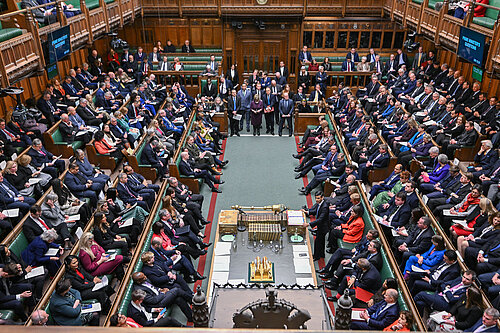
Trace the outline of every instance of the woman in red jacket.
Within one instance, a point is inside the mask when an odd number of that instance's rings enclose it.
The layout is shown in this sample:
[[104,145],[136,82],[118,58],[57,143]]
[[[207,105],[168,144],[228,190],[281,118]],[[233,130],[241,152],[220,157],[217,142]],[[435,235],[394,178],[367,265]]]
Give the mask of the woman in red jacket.
[[363,213],[363,209],[360,205],[355,205],[351,211],[351,215],[347,223],[341,225],[330,231],[329,242],[330,251],[334,251],[337,247],[337,239],[341,238],[344,242],[351,243],[356,243],[360,241],[363,235],[364,229],[364,222],[362,217]]

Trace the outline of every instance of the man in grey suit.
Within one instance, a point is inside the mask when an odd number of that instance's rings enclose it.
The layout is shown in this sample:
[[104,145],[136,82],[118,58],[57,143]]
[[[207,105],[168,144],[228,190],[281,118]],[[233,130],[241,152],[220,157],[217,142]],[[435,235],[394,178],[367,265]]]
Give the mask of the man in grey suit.
[[216,62],[215,57],[212,53],[212,55],[210,55],[210,61],[205,65],[210,66],[211,71],[217,72],[218,70],[219,65],[217,61]]
[[240,125],[239,127],[240,131],[242,131],[244,122],[246,119],[246,126],[247,132],[250,132],[250,105],[253,98],[250,89],[247,89],[247,87],[246,83],[243,83],[239,92],[238,93],[238,98],[239,96],[241,102],[240,109],[241,113],[244,115],[240,121]]
[[283,95],[283,99],[279,102],[279,113],[280,115],[278,132],[279,136],[283,136],[282,135],[283,126],[286,119],[289,129],[289,136],[292,136],[293,130],[293,123],[292,119],[294,106],[294,102],[293,101],[289,99],[289,97],[288,93],[284,93]]

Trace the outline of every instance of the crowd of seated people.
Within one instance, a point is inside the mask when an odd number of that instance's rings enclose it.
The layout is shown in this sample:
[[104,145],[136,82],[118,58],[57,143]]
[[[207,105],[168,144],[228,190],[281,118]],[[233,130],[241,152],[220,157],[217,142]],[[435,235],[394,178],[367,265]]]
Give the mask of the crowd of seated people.
[[[305,195],[319,189],[315,194],[316,203],[311,207],[304,207],[304,213],[315,217],[314,222],[305,224],[315,236],[313,259],[317,261],[324,258],[327,265],[318,271],[328,290],[337,291],[328,301],[337,301],[347,289],[357,307],[368,308],[350,325],[353,329],[376,330],[398,330],[405,325],[400,325],[397,284],[385,289],[382,297],[375,302],[360,298],[359,288],[371,295],[383,287],[380,273],[383,268],[379,253],[378,231],[366,229],[362,221],[363,211],[355,181],[360,180],[365,185],[368,202],[393,254],[406,284],[429,329],[435,331],[497,331],[496,322],[499,318],[500,299],[498,295],[500,280],[500,245],[497,237],[500,226],[500,162],[499,155],[500,105],[496,96],[489,96],[480,90],[480,83],[466,81],[460,72],[438,62],[432,52],[424,53],[420,47],[412,64],[400,49],[383,67],[377,54],[366,60],[374,64],[372,80],[354,94],[349,87],[339,86],[339,90],[325,98],[340,136],[336,138],[332,127],[321,118],[315,128],[308,129],[299,143],[297,154],[292,155],[300,161],[296,168],[297,178],[310,176],[308,185],[298,190]],[[347,54],[345,67],[354,70],[360,59],[355,49]],[[371,181],[375,171],[386,169],[394,162],[389,176],[380,182]],[[315,63],[313,58],[305,47],[299,55],[303,66]],[[333,187],[331,195],[325,196],[322,191],[324,181]],[[486,294],[493,307],[485,308],[479,288]],[[457,150],[473,149],[477,147],[470,156],[457,154]],[[357,244],[352,251],[338,246],[350,242]],[[462,272],[458,260],[465,264],[468,270]],[[444,236],[437,233],[436,224],[444,231]],[[446,246],[445,237],[453,244],[453,249]],[[432,216],[425,216],[426,207]],[[443,320],[435,320],[437,313]],[[325,252],[332,255],[325,258]]]

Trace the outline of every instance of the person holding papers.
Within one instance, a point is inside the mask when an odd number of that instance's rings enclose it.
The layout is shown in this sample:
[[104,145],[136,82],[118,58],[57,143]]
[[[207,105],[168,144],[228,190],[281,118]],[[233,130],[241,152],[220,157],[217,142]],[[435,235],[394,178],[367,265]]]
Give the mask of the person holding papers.
[[83,268],[93,276],[107,275],[113,273],[114,273],[118,280],[121,280],[124,275],[123,264],[129,260],[121,255],[112,255],[106,254],[104,249],[94,241],[94,235],[89,232],[85,232],[81,238],[79,244],[79,258]]
[[475,287],[471,286],[466,290],[465,294],[462,294],[458,301],[452,305],[448,312],[442,311],[434,311],[430,316],[428,327],[429,331],[438,332],[444,332],[461,331],[471,326],[482,317],[483,309],[481,292]]
[[64,214],[69,216],[76,215],[80,215],[79,224],[82,225],[86,225],[91,215],[90,207],[87,203],[80,201],[77,197],[73,195],[63,182],[59,178],[55,178],[57,179],[52,180],[50,184],[52,185],[53,193],[57,195],[58,198],[55,204],[60,207]]
[[21,254],[22,259],[30,266],[44,266],[49,272],[50,276],[54,277],[61,264],[60,257],[63,253],[63,249],[58,244],[54,243],[58,236],[54,229],[50,229],[45,231],[39,236],[34,239]]
[[71,219],[69,215],[64,214],[60,208],[60,207],[55,204],[58,199],[57,195],[53,193],[49,193],[45,198],[45,200],[41,207],[41,216],[45,222],[52,226],[58,233],[62,239],[66,241],[65,247],[70,248],[72,247],[71,241],[72,239],[69,229],[77,225],[84,229],[85,225],[80,223],[80,221],[75,218]]
[[98,277],[94,277],[82,268],[81,267],[77,256],[73,255],[69,255],[64,260],[66,269],[65,272],[65,278],[70,280],[73,288],[80,292],[82,300],[86,300],[97,299],[101,305],[102,308],[105,314],[109,311],[111,304],[109,297],[115,293],[114,289],[110,286],[106,276],[102,279]]
[[[149,214],[149,212],[139,206],[130,204],[125,204],[118,196],[118,192],[115,186],[107,189],[106,196],[109,212],[114,216],[113,220],[120,216],[122,220],[127,220],[134,217],[134,223],[135,225],[137,220],[142,227],[146,219]],[[107,215],[109,214],[104,208],[103,212]]]
[[76,162],[79,167],[81,172],[95,183],[101,183],[105,184],[109,181],[110,177],[105,174],[98,168],[92,166],[85,155],[84,151],[80,149],[77,149],[75,154]]
[[445,245],[442,236],[438,235],[434,235],[431,239],[432,246],[423,254],[418,254],[409,257],[406,263],[403,271],[405,280],[409,280],[409,274],[414,271],[425,270],[429,269],[438,264],[442,262],[445,250]]
[[[130,237],[131,243],[136,243],[139,236],[142,230],[142,226],[143,222],[133,217],[128,212],[124,214],[120,214],[122,210],[112,203],[112,199],[108,199],[108,201],[101,203],[96,212],[104,215],[109,227],[114,234],[125,234]],[[134,207],[132,210],[136,208]]]
[[398,319],[393,323],[384,329],[383,331],[404,331],[409,332],[413,326],[413,316],[411,312],[406,310],[402,310],[404,311],[401,311]]
[[65,184],[71,192],[73,194],[81,199],[88,198],[92,207],[96,207],[99,193],[103,190],[105,184],[99,183],[94,183],[79,171],[79,167],[76,163],[72,162],[68,168],[68,172],[63,180]]
[[32,165],[38,170],[51,175],[53,179],[57,178],[64,170],[66,166],[64,161],[55,156],[49,152],[44,148],[40,139],[34,139],[32,146],[28,152],[28,154],[32,159]]
[[489,215],[495,212],[495,209],[491,201],[487,198],[481,198],[479,204],[465,219],[459,218],[457,220],[463,223],[456,223],[450,227],[450,234],[455,241],[459,236],[467,237],[476,230],[480,228],[483,224],[488,222]]
[[35,199],[26,196],[22,196],[15,187],[5,180],[2,173],[0,173],[0,209],[19,209],[20,213],[16,219],[18,220],[27,213],[31,206],[35,204]]
[[[102,246],[106,250],[117,249],[121,250],[121,252],[125,257],[129,252],[131,240],[129,235],[123,235],[121,236],[116,233],[112,231],[106,217],[103,213],[98,212],[94,214],[94,226],[93,233],[95,237],[96,242]],[[135,234],[134,237],[138,237]]]
[[30,180],[32,176],[25,173],[18,172],[18,164],[14,161],[8,161],[3,171],[2,172],[6,180],[18,190],[21,195],[26,196],[39,198],[43,194],[43,190],[39,184],[37,179],[33,184]]
[[399,315],[398,291],[394,289],[388,289],[384,296],[384,300],[378,303],[377,303],[360,314],[362,321],[351,321],[351,330],[381,330],[383,329],[395,321]]
[[328,240],[328,247],[331,248],[331,252],[333,253],[337,247],[337,240],[340,239],[344,242],[354,244],[358,242],[362,239],[365,224],[363,220],[363,207],[357,205],[352,208],[350,217],[346,223],[335,227],[334,229],[330,230],[330,234]]
[[84,145],[91,141],[91,136],[83,126],[78,127],[73,124],[70,120],[68,114],[63,113],[61,116],[62,121],[59,126],[59,130],[62,136],[63,141],[69,144],[73,143],[75,141],[82,141]]
[[[160,308],[152,308],[146,307],[142,304],[147,295],[145,291],[137,289],[132,292],[131,300],[129,305],[127,309],[127,316],[131,318],[137,324],[143,327],[185,327],[181,323],[174,319],[169,316],[164,315],[164,313],[160,312],[164,309]],[[154,319],[152,315],[157,313],[159,313]]]
[[87,325],[92,326],[99,326],[99,315],[95,312],[82,313],[82,300],[80,292],[72,288],[70,280],[65,279],[58,282],[50,300],[49,307],[51,317],[55,324],[61,326],[83,326]]

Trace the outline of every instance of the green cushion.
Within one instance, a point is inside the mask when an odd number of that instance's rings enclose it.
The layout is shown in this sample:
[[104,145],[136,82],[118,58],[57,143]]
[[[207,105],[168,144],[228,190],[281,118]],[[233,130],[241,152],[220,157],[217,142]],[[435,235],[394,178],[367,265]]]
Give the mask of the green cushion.
[[206,68],[204,64],[185,64],[184,66],[184,70],[187,71],[202,71]]
[[71,4],[72,5],[76,8],[80,8],[79,9],[81,8],[80,4],[80,0],[70,0],[66,1],[67,4]]
[[333,71],[340,71],[342,70],[342,66],[340,65],[333,65],[331,69]]
[[438,1],[441,1],[439,0],[429,0],[428,7],[434,9],[435,9],[435,6]]
[[22,30],[17,28],[2,28],[0,27],[1,28],[0,33],[0,42],[3,42],[18,36],[22,35]]
[[13,311],[9,310],[0,310],[0,319],[5,320],[13,320],[15,315]]
[[[216,48],[206,48],[200,49],[202,48],[197,48],[195,49],[196,53],[222,53],[222,49]],[[178,53],[182,53],[182,48],[177,48],[176,51]]]
[[108,5],[108,3],[112,3],[116,0],[104,0],[106,4],[107,3]]
[[65,143],[62,138],[62,136],[59,129],[58,129],[51,135],[54,141],[54,143],[59,144],[65,144]]
[[87,0],[86,3],[86,7],[90,10],[94,9],[99,7],[99,0]]
[[413,3],[422,4],[424,0],[412,0]]
[[21,232],[10,245],[9,247],[10,251],[11,251],[19,257],[21,257],[21,253],[26,249],[28,245],[28,241],[23,232]]
[[485,16],[486,17],[474,17],[473,19],[473,23],[474,23],[487,28],[492,29],[494,28],[495,20]]

